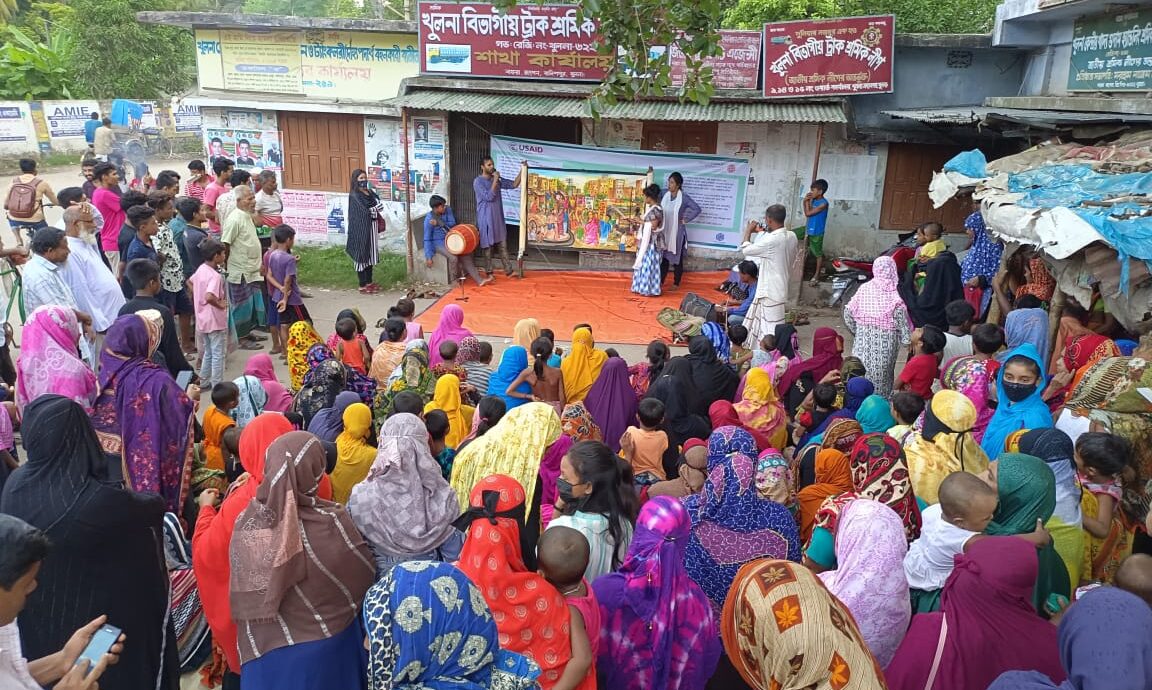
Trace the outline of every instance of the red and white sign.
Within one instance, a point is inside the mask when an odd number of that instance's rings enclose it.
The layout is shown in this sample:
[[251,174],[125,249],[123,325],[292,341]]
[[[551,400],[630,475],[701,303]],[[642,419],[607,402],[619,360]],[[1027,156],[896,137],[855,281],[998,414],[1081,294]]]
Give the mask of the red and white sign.
[[[712,82],[715,88],[724,89],[754,89],[758,87],[762,32],[756,31],[721,31],[720,46],[723,52],[720,56],[706,58],[704,64],[712,68]],[[684,84],[686,70],[684,55],[674,43],[671,48],[670,63],[670,76],[674,87]]]
[[764,31],[764,97],[835,96],[893,92],[894,19],[892,15],[781,22],[766,24]]

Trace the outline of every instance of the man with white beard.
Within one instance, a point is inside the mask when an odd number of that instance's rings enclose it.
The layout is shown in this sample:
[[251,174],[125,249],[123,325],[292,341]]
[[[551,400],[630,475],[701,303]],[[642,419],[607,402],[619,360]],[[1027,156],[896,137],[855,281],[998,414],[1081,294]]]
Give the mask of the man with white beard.
[[96,339],[94,352],[99,352],[104,333],[116,319],[125,299],[116,278],[105,263],[100,246],[94,207],[90,204],[80,188],[73,187],[61,191],[57,197],[64,208],[64,228],[70,252],[62,271],[63,278],[72,290],[78,309],[92,316],[92,328]]

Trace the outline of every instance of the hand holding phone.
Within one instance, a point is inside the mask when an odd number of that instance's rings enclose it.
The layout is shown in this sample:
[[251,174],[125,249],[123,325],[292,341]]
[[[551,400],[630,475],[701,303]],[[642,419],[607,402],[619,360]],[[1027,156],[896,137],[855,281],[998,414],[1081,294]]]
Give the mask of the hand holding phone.
[[177,384],[181,390],[186,391],[191,381],[193,374],[193,370],[184,370],[177,373],[176,380]]
[[86,659],[90,662],[90,666],[94,668],[112,648],[121,636],[121,629],[108,624],[103,624],[92,636],[88,644],[78,657],[78,661]]

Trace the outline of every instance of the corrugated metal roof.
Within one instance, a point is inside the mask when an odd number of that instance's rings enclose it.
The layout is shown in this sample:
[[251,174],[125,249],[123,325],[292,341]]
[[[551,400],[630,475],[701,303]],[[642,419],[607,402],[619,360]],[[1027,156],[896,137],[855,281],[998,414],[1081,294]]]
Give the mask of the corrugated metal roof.
[[[601,113],[602,117],[625,119],[679,121],[847,123],[842,105],[834,102],[796,103],[763,102],[739,103],[714,101],[706,105],[668,101],[640,101],[612,105]],[[381,104],[416,109],[547,117],[580,118],[589,115],[584,98],[514,95],[474,92],[435,90],[419,90],[383,102]]]
[[964,106],[962,107],[932,108],[897,110],[885,110],[880,112],[895,118],[908,119],[926,123],[945,124],[973,124],[981,121],[987,110],[974,106]]
[[958,106],[950,107],[880,111],[884,114],[897,118],[910,119],[929,124],[977,124],[983,121],[998,120],[1050,126],[1118,122],[1139,123],[1152,122],[1152,115],[1145,115],[1084,111],[1066,111],[991,107],[987,106]]

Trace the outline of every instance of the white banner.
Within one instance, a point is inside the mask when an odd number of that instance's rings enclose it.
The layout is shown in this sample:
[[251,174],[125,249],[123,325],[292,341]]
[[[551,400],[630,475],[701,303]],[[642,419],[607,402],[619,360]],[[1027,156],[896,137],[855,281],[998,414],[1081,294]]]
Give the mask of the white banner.
[[[698,218],[687,226],[688,244],[715,249],[736,249],[742,237],[742,225],[750,166],[748,160],[721,156],[600,148],[497,136],[491,136],[491,150],[495,165],[504,179],[513,180],[519,172],[521,162],[526,161],[533,167],[594,171],[599,170],[620,172],[633,171],[643,175],[652,166],[654,183],[666,188],[667,175],[678,171],[684,178],[683,190],[702,210]],[[506,221],[512,224],[519,224],[520,190],[503,192]]]
[[44,101],[42,105],[44,116],[47,123],[50,138],[54,139],[63,138],[84,138],[84,125],[91,117],[92,113],[100,113],[99,104],[95,101]]

